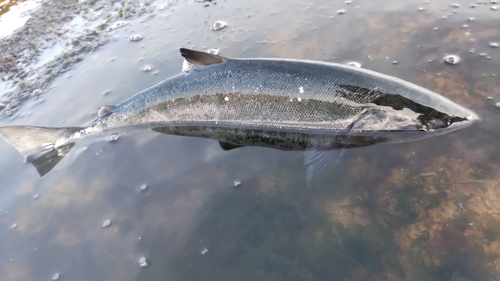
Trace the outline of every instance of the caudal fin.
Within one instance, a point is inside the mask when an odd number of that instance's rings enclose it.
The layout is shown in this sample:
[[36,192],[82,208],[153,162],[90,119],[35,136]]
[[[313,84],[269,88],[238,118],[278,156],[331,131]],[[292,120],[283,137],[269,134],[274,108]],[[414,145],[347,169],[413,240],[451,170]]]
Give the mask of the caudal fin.
[[70,150],[74,146],[75,142],[68,142],[66,139],[73,133],[81,128],[56,128],[42,127],[20,126],[10,126],[6,127],[0,127],[0,136],[2,137],[22,154],[27,162],[31,163],[36,169],[41,177],[50,171]]

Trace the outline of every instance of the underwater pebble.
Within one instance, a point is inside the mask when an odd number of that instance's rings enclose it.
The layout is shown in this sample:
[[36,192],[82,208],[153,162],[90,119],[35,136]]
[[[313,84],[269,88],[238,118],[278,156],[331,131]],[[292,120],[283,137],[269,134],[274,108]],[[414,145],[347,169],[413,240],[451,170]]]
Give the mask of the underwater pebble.
[[205,248],[201,250],[201,254],[203,255],[207,253],[209,251],[207,250],[209,249]]
[[217,21],[211,26],[212,30],[217,31],[218,31],[228,26],[228,24],[226,22],[222,21]]
[[342,9],[341,9],[336,12],[338,15],[342,15],[346,13],[346,10]]
[[60,278],[60,274],[59,273],[55,273],[52,277],[52,280],[59,280]]
[[143,39],[143,36],[140,34],[134,34],[136,35],[132,35],[129,37],[129,41],[130,41],[134,42],[139,41]]
[[111,225],[111,220],[109,219],[107,219],[103,221],[102,226],[103,228],[108,227]]
[[444,62],[445,63],[451,65],[455,65],[459,63],[460,61],[460,57],[456,55],[446,55],[443,60]]
[[144,183],[138,188],[142,191],[146,191],[148,187],[146,183]]
[[500,44],[496,42],[492,42],[488,44],[490,45],[489,46],[492,48],[499,48]]
[[119,138],[119,134],[117,133],[113,133],[111,134],[107,137],[107,139],[108,141],[113,142],[118,140]]
[[207,50],[207,53],[215,55],[218,55],[219,51],[219,49],[217,48],[214,48]]
[[241,185],[241,180],[237,179],[235,179],[233,183],[235,188],[236,187],[240,185]]
[[140,257],[138,260],[139,266],[142,267],[146,267],[148,265],[147,261],[145,257]]
[[144,66],[141,70],[145,72],[148,72],[152,70],[152,66],[148,65],[146,66]]

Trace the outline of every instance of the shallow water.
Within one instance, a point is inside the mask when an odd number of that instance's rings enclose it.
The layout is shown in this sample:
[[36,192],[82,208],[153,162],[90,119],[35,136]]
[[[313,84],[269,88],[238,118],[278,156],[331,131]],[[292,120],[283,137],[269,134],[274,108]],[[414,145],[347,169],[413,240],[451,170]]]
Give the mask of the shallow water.
[[[214,1],[196,2],[190,1],[168,2],[154,2],[156,14],[131,18],[128,25],[108,32],[117,39],[89,54],[53,81],[38,98],[32,97],[22,104],[15,118],[0,120],[0,125],[25,124],[43,126],[78,126],[93,121],[99,106],[117,103],[157,81],[178,73],[183,65],[177,47],[185,47],[203,50],[218,48],[221,55],[229,57],[280,57],[338,62],[357,61],[365,68],[402,78],[439,93],[475,111],[482,119],[478,124],[453,134],[411,143],[375,146],[348,151],[336,169],[328,168],[307,188],[303,153],[252,147],[223,151],[215,140],[163,135],[151,131],[122,136],[115,142],[98,141],[85,147],[77,147],[43,178],[7,143],[0,141],[0,238],[0,274],[3,280],[50,280],[59,273],[59,280],[497,280],[500,276],[500,198],[499,108],[494,105],[500,101],[500,48],[490,48],[490,43],[500,41],[498,26],[500,11],[491,10],[491,2],[471,8],[469,2],[429,1],[356,1],[274,2],[257,0],[232,2]],[[462,60],[454,66],[442,62],[447,54],[457,54]],[[209,29],[218,19],[227,22],[229,26],[217,32]],[[143,40],[131,43],[128,39],[133,34],[143,34]],[[148,65],[153,68],[148,73],[140,69]]]

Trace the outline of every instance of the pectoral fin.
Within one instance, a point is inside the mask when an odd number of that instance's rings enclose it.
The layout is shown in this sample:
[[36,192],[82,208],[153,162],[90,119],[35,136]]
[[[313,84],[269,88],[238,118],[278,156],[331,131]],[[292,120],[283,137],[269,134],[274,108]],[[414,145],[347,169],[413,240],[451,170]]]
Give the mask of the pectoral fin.
[[304,163],[307,167],[306,173],[307,183],[309,184],[313,176],[317,174],[322,173],[326,167],[330,165],[333,169],[337,166],[340,160],[344,153],[345,149],[341,148],[337,149],[325,149],[320,148],[304,152]]

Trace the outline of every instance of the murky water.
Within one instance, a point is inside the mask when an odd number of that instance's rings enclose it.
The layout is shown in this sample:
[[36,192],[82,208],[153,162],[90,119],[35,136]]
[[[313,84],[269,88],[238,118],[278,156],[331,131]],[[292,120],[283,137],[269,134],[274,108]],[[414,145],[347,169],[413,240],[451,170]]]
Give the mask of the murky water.
[[[207,1],[151,2],[157,12],[130,19],[127,25],[108,32],[117,38],[98,50],[85,55],[82,60],[56,78],[40,93],[22,104],[15,118],[0,120],[0,125],[25,124],[41,126],[79,126],[94,120],[99,106],[116,104],[155,82],[180,72],[182,61],[177,49],[183,47],[205,50],[217,48],[220,55],[231,57],[276,57],[359,63],[365,68],[402,78],[439,93],[475,111],[483,120],[472,127],[450,135],[405,144],[376,146],[348,151],[336,169],[328,168],[307,187],[303,153],[251,147],[223,151],[215,140],[174,136],[145,132],[121,136],[114,141],[99,141],[86,147],[77,147],[43,178],[7,143],[0,141],[0,276],[5,280],[217,280],[498,280],[500,271],[500,150],[498,146],[500,109],[494,105],[500,101],[500,50],[490,43],[500,42],[499,13],[490,1],[368,1],[257,1]],[[461,59],[457,63],[444,63],[444,58],[451,54]],[[214,32],[213,24],[224,21],[227,26]],[[143,36],[138,42],[128,39],[137,33]],[[52,56],[49,49],[41,61]],[[55,52],[65,47],[55,44]]]

